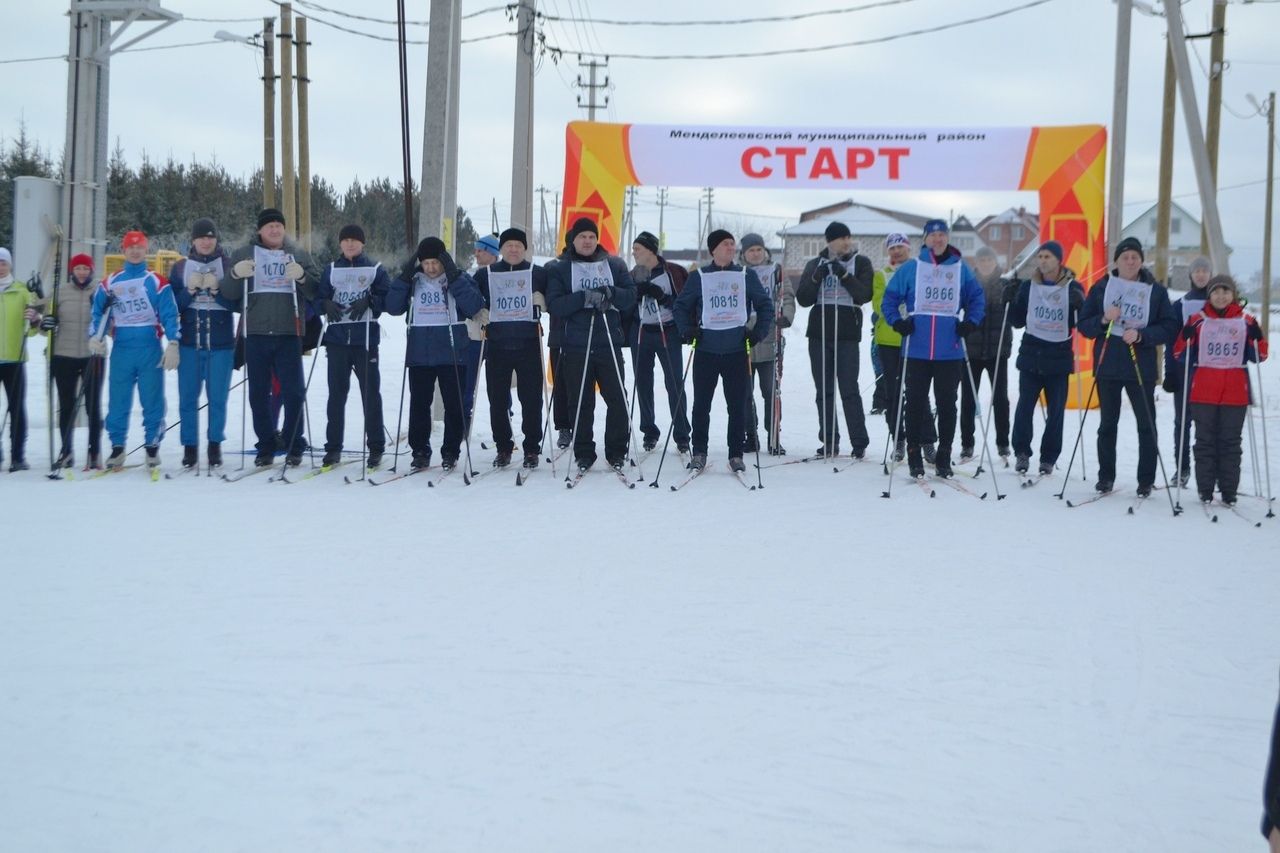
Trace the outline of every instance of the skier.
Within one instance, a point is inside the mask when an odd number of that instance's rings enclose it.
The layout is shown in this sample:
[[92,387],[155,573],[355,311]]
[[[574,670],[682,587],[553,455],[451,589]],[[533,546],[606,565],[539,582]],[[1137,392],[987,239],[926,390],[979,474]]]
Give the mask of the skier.
[[[883,299],[888,283],[899,268],[910,259],[911,252],[910,241],[904,234],[896,232],[886,236],[884,246],[888,261],[884,268],[876,271],[873,282],[874,341],[882,367],[881,378],[887,387],[884,413],[890,436],[898,430],[893,456],[896,461],[902,461],[905,455],[906,439],[905,421],[898,416],[901,403],[902,336],[884,319]],[[925,434],[922,439],[926,460],[934,459],[937,436],[934,420],[931,413],[924,423]]]
[[[728,230],[716,229],[707,237],[707,246],[711,253],[711,263],[692,273],[674,306],[675,320],[684,341],[695,346],[693,372],[692,456],[688,468],[695,471],[705,468],[708,449],[710,411],[717,383],[721,383],[728,415],[727,443],[730,469],[736,473],[744,472],[745,409],[749,391],[749,347],[769,338],[774,322],[773,303],[754,271],[734,263],[737,242]],[[756,316],[755,326],[748,330],[748,317],[753,311]]]
[[1042,392],[1045,398],[1045,425],[1040,446],[1038,474],[1050,476],[1060,455],[1069,378],[1074,371],[1072,332],[1076,326],[1078,313],[1085,300],[1084,290],[1070,269],[1063,266],[1063,249],[1057,241],[1046,241],[1036,252],[1036,268],[1028,281],[1012,281],[1003,290],[1002,301],[1009,305],[1009,322],[1012,327],[1024,329],[1016,365],[1020,372],[1018,399],[1014,416],[1012,438],[1016,472],[1026,474],[1030,464],[1034,412]]
[[636,405],[640,413],[640,428],[644,451],[653,451],[662,433],[656,423],[654,393],[654,361],[656,357],[662,369],[669,411],[674,430],[673,437],[680,455],[688,454],[691,429],[687,415],[687,403],[683,390],[683,359],[681,341],[672,312],[673,303],[685,286],[689,274],[681,265],[667,261],[661,256],[657,237],[645,230],[636,237],[632,247],[632,255],[636,263],[630,274],[636,286],[637,304],[634,314],[634,334],[629,335],[633,353]]
[[548,305],[553,321],[563,321],[561,369],[556,381],[567,383],[569,409],[573,412],[573,452],[580,472],[589,469],[597,459],[593,432],[596,385],[607,406],[604,442],[606,462],[619,472],[626,460],[630,429],[621,367],[623,338],[619,312],[630,310],[636,304],[636,292],[625,263],[600,246],[596,222],[584,217],[575,221],[568,234],[568,247],[548,274]]
[[[245,358],[256,446],[255,466],[271,467],[277,449],[285,449],[287,466],[300,466],[304,449],[301,422],[306,394],[302,363],[305,305],[314,299],[315,285],[320,276],[310,255],[287,238],[284,216],[278,209],[268,208],[259,212],[256,232],[248,244],[234,253],[221,283],[222,295],[245,312]],[[280,436],[284,448],[277,448],[277,437],[270,399],[273,374],[279,382],[285,418]]]
[[1008,394],[1008,359],[1012,349],[1012,333],[1002,309],[1004,289],[1008,282],[999,266],[995,252],[985,245],[975,252],[975,273],[984,293],[985,304],[989,307],[982,321],[967,337],[968,363],[972,384],[965,378],[961,383],[961,413],[960,417],[961,447],[960,462],[967,461],[975,457],[975,425],[977,406],[974,396],[974,389],[980,390],[983,372],[990,376],[997,452],[1002,459],[1009,456],[1010,412]]
[[207,462],[210,469],[222,466],[221,444],[224,440],[235,340],[233,313],[239,307],[221,293],[221,285],[228,263],[214,223],[207,217],[193,222],[187,258],[176,263],[170,271],[170,280],[180,316],[182,357],[178,368],[180,431],[184,452],[182,464],[185,469],[198,466],[199,400],[202,385],[208,398]]
[[1238,301],[1236,285],[1231,276],[1219,275],[1207,282],[1208,303],[1189,319],[1172,348],[1177,358],[1190,358],[1193,368],[1187,402],[1189,414],[1196,421],[1195,460],[1196,483],[1201,502],[1211,503],[1216,485],[1225,506],[1235,505],[1241,472],[1241,436],[1250,401],[1250,386],[1247,371],[1247,362],[1265,360],[1269,346],[1256,319],[1244,312]]
[[1166,288],[1143,266],[1144,254],[1140,241],[1130,236],[1116,245],[1110,276],[1092,286],[1079,315],[1079,332],[1094,340],[1094,372],[1100,409],[1100,422],[1097,434],[1098,476],[1095,489],[1102,494],[1113,490],[1116,470],[1116,442],[1122,392],[1127,395],[1134,411],[1139,439],[1138,495],[1149,496],[1154,486],[1158,454],[1156,425],[1152,420],[1157,346],[1172,344],[1181,326],[1170,305]]
[[522,448],[522,467],[529,470],[538,466],[542,432],[543,378],[539,317],[546,306],[546,271],[525,259],[528,248],[527,234],[522,230],[512,227],[502,232],[499,238],[499,260],[478,270],[475,276],[487,312],[486,387],[489,402],[490,420],[496,451],[494,467],[506,467],[511,463],[515,447],[509,408],[513,373],[521,408]]
[[105,367],[102,357],[89,354],[89,338],[96,330],[91,328],[93,294],[93,260],[88,254],[76,254],[69,260],[67,284],[57,288],[54,300],[54,309],[43,316],[40,327],[51,334],[53,351],[51,368],[58,396],[61,449],[55,463],[56,468],[74,467],[73,432],[81,395],[89,427],[87,469],[102,468],[101,449],[102,416],[101,411],[101,392]]
[[[1191,472],[1191,458],[1190,433],[1192,418],[1183,418],[1185,390],[1182,386],[1185,363],[1180,363],[1173,355],[1174,347],[1166,347],[1164,359],[1164,378],[1161,388],[1172,395],[1174,404],[1174,450],[1180,478],[1180,486],[1187,487]],[[1207,286],[1212,274],[1210,261],[1205,256],[1199,256],[1190,263],[1188,292],[1172,306],[1175,314],[1184,325],[1197,313],[1202,311],[1208,298]]]
[[440,238],[428,237],[419,242],[414,259],[405,264],[398,278],[391,282],[386,299],[386,313],[393,315],[409,314],[407,362],[410,404],[408,441],[412,452],[411,468],[424,469],[430,467],[432,422],[431,409],[435,384],[439,384],[445,415],[445,427],[441,450],[441,465],[447,472],[454,469],[460,457],[465,428],[465,412],[461,386],[463,379],[465,348],[468,339],[464,320],[478,314],[483,309],[483,298],[472,277],[459,269]]
[[8,248],[0,248],[0,382],[6,391],[10,424],[10,472],[30,469],[25,457],[27,426],[25,407],[26,374],[25,369],[26,352],[25,339],[36,334],[42,318],[36,307],[36,298],[25,282],[17,281],[12,274],[12,257]]
[[826,457],[839,456],[839,421],[836,405],[836,385],[850,435],[853,458],[862,459],[869,441],[858,383],[862,312],[860,306],[871,299],[874,273],[870,260],[856,251],[850,230],[844,223],[832,222],[825,229],[826,248],[806,264],[796,291],[796,300],[802,306],[818,306],[819,310],[810,312],[807,330],[811,369],[817,391],[820,447],[814,455]]
[[323,270],[316,291],[319,310],[328,320],[322,342],[326,349],[328,389],[326,441],[322,465],[333,466],[341,461],[344,437],[346,404],[353,372],[359,383],[363,414],[362,421],[368,453],[365,462],[369,469],[381,466],[385,442],[378,356],[380,329],[377,319],[383,311],[390,281],[385,269],[364,254],[365,234],[360,225],[348,224],[341,228],[339,234],[340,256]]
[[[772,334],[753,345],[751,356],[753,372],[758,378],[765,415],[764,424],[767,431],[767,448],[771,455],[786,455],[781,443],[781,401],[779,388],[782,376],[785,341],[781,331],[790,327],[794,319],[796,307],[795,291],[783,272],[781,265],[774,263],[761,235],[748,232],[740,243],[740,256],[743,266],[752,269],[769,295],[774,307],[774,329]],[[759,450],[758,424],[760,423],[752,397],[753,391],[748,387],[746,397],[746,418],[747,430],[744,450],[749,453]],[[748,318],[752,328],[759,318]]]
[[921,443],[926,438],[930,388],[932,384],[937,408],[938,442],[934,464],[938,477],[952,477],[951,452],[956,424],[956,399],[965,359],[962,339],[980,324],[986,310],[982,287],[962,259],[960,251],[949,244],[949,228],[942,219],[931,219],[923,226],[924,244],[917,259],[906,261],[894,274],[886,288],[881,313],[895,331],[909,339],[902,368],[905,372],[907,456],[911,476],[924,477]]
[[[159,466],[158,448],[164,433],[165,404],[163,370],[176,370],[180,360],[180,331],[177,307],[167,279],[147,269],[148,238],[141,231],[133,230],[124,235],[122,242],[125,263],[123,269],[104,280],[94,295],[91,331],[99,330],[109,307],[113,342],[111,350],[106,428],[113,447],[106,467],[120,469],[124,464],[126,443],[135,385],[142,406],[146,463],[150,469]],[[101,336],[89,338],[90,353],[105,356],[106,342]],[[169,340],[162,352],[159,340],[162,335]]]

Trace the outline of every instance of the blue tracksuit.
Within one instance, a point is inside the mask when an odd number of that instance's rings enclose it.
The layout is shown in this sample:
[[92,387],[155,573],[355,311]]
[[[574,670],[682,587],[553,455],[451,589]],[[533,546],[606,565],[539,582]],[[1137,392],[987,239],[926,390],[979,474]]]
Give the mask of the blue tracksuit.
[[[963,360],[964,354],[956,329],[959,318],[934,315],[922,315],[916,319],[916,328],[911,336],[906,358],[932,361]],[[932,251],[923,246],[918,259],[907,261],[897,270],[887,285],[881,304],[881,315],[890,326],[903,317],[902,307],[905,303],[908,316],[916,311],[916,281],[918,264],[933,264]],[[956,265],[961,279],[960,304],[966,320],[973,324],[980,324],[985,313],[985,297],[982,287],[967,265],[962,262],[960,252],[949,246],[946,255],[941,262],[943,266]]]
[[180,434],[183,447],[197,446],[199,431],[199,400],[202,388],[208,399],[207,441],[214,444],[224,442],[228,398],[234,361],[235,329],[234,313],[239,306],[217,293],[205,289],[193,294],[185,287],[188,268],[214,272],[221,281],[223,271],[230,263],[220,245],[212,255],[204,256],[192,249],[187,258],[175,264],[170,273],[170,281],[182,327],[181,354],[178,370]]
[[107,309],[108,301],[113,299],[110,319],[114,344],[111,352],[109,380],[109,409],[105,423],[112,446],[123,446],[126,442],[132,406],[133,389],[136,383],[143,411],[144,439],[147,445],[157,445],[163,436],[165,409],[163,371],[160,365],[162,354],[161,335],[172,341],[180,340],[178,313],[171,287],[164,278],[148,271],[145,264],[126,264],[124,269],[103,281],[94,295],[90,333],[98,329]]

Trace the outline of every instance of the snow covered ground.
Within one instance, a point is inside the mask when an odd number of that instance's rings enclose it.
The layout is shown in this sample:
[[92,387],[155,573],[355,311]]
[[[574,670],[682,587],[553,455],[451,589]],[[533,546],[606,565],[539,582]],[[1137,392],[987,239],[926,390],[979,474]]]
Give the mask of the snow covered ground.
[[[837,473],[817,462],[765,470],[765,491],[749,493],[724,472],[723,409],[713,413],[712,470],[677,495],[664,488],[678,476],[669,458],[662,489],[625,490],[609,473],[593,473],[571,492],[544,467],[521,489],[507,473],[430,489],[420,476],[378,488],[345,484],[338,472],[286,487],[259,477],[231,485],[205,477],[150,483],[141,471],[53,484],[40,471],[0,476],[5,552],[0,584],[0,849],[19,851],[991,851],[1209,851],[1257,849],[1264,753],[1277,689],[1280,519],[1255,528],[1227,512],[1213,525],[1185,494],[1186,515],[1172,518],[1164,491],[1128,516],[1137,453],[1131,418],[1123,422],[1119,495],[1073,510],[1054,498],[1060,479],[1021,491],[1012,472],[999,472],[1007,499],[978,501],[940,485],[933,500],[903,478],[888,501],[878,463]],[[816,448],[816,422],[800,312],[784,380],[784,443],[796,457]],[[383,382],[388,424],[394,429],[404,334],[387,320]],[[30,459],[44,469],[43,357],[37,344],[32,360]],[[323,433],[324,365],[310,392],[314,433]],[[1160,393],[1158,418],[1167,458],[1172,403]],[[233,393],[228,450],[238,447],[240,392]],[[1280,412],[1280,381],[1267,364],[1267,400]],[[1066,497],[1086,498],[1091,484],[1074,475]],[[1280,461],[1280,419],[1269,420],[1272,455]],[[181,453],[173,431],[162,452],[171,469]],[[349,405],[348,447],[354,447],[360,407]],[[869,417],[877,463],[886,428]],[[1246,498],[1242,508],[1260,518],[1265,504]],[[482,399],[477,438],[489,439]],[[1092,426],[1085,456],[1093,474]],[[493,455],[476,448],[477,469]]]

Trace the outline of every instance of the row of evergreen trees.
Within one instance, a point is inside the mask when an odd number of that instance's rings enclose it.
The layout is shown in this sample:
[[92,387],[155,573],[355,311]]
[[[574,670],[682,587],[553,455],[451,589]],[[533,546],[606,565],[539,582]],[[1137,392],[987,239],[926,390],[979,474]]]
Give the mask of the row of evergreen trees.
[[[233,246],[247,241],[255,226],[257,212],[262,206],[262,170],[257,170],[247,178],[232,175],[218,162],[182,164],[170,157],[162,164],[153,160],[144,152],[136,169],[129,164],[118,144],[109,161],[107,219],[108,239],[116,242],[125,231],[136,228],[148,234],[152,248],[186,252],[191,224],[200,217],[210,217],[217,225],[225,245]],[[385,177],[362,182],[357,179],[341,194],[324,177],[312,176],[312,251],[318,263],[326,263],[338,255],[337,235],[343,224],[359,223],[367,235],[366,253],[389,266],[406,259],[403,186]],[[0,247],[12,244],[14,179],[21,176],[60,177],[63,167],[20,126],[17,135],[8,141],[0,139]],[[473,244],[478,235],[464,209],[458,208],[456,221],[458,261],[464,267],[471,261]],[[412,208],[416,216],[420,195],[416,186],[412,189]],[[281,198],[279,178],[275,197]]]

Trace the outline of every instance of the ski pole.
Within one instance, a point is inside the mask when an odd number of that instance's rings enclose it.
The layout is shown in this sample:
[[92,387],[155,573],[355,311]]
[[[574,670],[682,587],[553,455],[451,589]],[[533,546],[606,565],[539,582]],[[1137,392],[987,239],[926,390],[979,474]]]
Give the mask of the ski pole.
[[[991,472],[997,501],[1002,500],[1007,496],[1000,492],[999,484],[996,474],[994,462],[991,458],[987,428],[983,422],[983,446],[982,457],[980,457],[978,474],[981,474],[981,460],[984,456],[991,464]],[[961,347],[964,358],[964,372],[973,394],[975,407],[980,406],[976,384],[972,375],[966,340],[960,336]]]
[[[908,360],[907,356],[911,334],[902,337],[902,343],[900,348],[899,371],[900,371],[895,426],[891,436],[896,450],[901,431],[905,406],[905,378],[908,366]],[[895,456],[892,466],[885,466],[885,473],[889,478],[888,488],[881,495],[886,499],[890,498],[893,484],[893,475],[901,461]]]
[[[161,436],[167,435],[167,433],[181,424],[183,420],[179,419],[173,423],[167,425],[161,434]],[[145,442],[129,450],[126,456],[131,455],[145,446]],[[229,387],[228,392],[241,385],[246,384],[248,378],[246,378]],[[207,401],[197,408],[197,412],[202,411],[209,407],[209,402]]]
[[[239,333],[240,343],[245,361],[243,365],[245,380],[248,376],[247,353],[247,303],[249,288],[249,283],[242,283],[243,288],[241,312],[239,320]],[[243,471],[247,461],[246,428],[247,408],[247,383],[242,379],[241,455],[241,464],[239,470]]]
[[[640,349],[643,338],[644,325],[642,318],[638,324],[636,345],[634,350],[635,354],[633,362],[633,379],[632,390],[628,408],[628,418],[629,424],[633,422],[634,414],[634,410],[636,403],[636,394],[638,383],[638,371],[637,367],[640,356]],[[642,304],[646,300],[651,297],[641,297]],[[643,318],[643,311],[640,311],[640,317]],[[656,400],[654,409],[656,410]]]
[[[748,335],[745,344],[748,378],[748,395],[750,395],[754,386],[754,378],[753,365],[751,355],[751,341]],[[762,470],[760,462],[760,457],[759,442],[757,437],[755,444],[756,465],[758,489],[763,489],[762,476]],[[754,401],[751,406],[754,419]],[[753,436],[756,432],[753,428]]]
[[775,300],[774,351],[773,376],[773,384],[771,396],[770,430],[771,452],[777,449],[780,445],[781,391],[783,347],[781,319],[784,315],[783,311],[784,287],[781,281],[780,268],[775,264],[773,275],[774,280],[772,289],[776,291]]
[[1097,389],[1097,374],[1105,359],[1111,338],[1111,334],[1115,320],[1108,322],[1099,356],[1094,368],[1094,381],[1091,385],[1090,391],[1084,407],[1081,411],[1078,433],[1064,478],[1062,488],[1055,496],[1060,499],[1064,498],[1065,491],[1074,463],[1076,452],[1082,448],[1083,429]]
[[[827,361],[827,348],[825,300],[825,276],[819,284],[819,289],[817,307],[820,313],[821,362],[820,366],[821,382],[821,416],[820,439],[822,443],[822,457],[825,461],[829,455],[830,437],[828,411]],[[826,275],[831,275],[829,268]]]
[[368,395],[369,367],[371,358],[370,345],[370,316],[366,313],[365,324],[365,337],[363,375],[361,380],[362,416],[361,436],[362,452],[362,470],[360,480],[367,479],[368,463]]
[[1188,436],[1187,429],[1188,412],[1190,403],[1189,396],[1190,385],[1189,376],[1191,356],[1189,340],[1188,345],[1183,354],[1184,362],[1184,380],[1181,391],[1182,396],[1181,417],[1180,422],[1177,427],[1179,431],[1177,441],[1175,441],[1175,451],[1178,457],[1177,462],[1177,476],[1175,508],[1181,512],[1181,493],[1183,482],[1183,458],[1186,453],[1185,443]]
[[659,324],[659,331],[662,343],[662,348],[659,360],[663,362],[664,380],[664,386],[670,412],[672,427],[676,422],[677,418],[681,415],[683,398],[678,391],[677,400],[682,401],[678,404],[671,399],[670,386],[674,382],[676,371],[670,357],[668,340],[665,331],[665,326]]
[[[576,460],[576,441],[578,434],[582,405],[585,392],[587,369],[591,355],[591,349],[595,320],[598,313],[594,309],[590,309],[591,320],[589,326],[586,350],[583,366],[571,435],[570,449]],[[571,466],[567,466],[565,481],[571,481],[570,470]],[[563,365],[563,354],[561,360]]]
[[1258,359],[1255,363],[1258,386],[1258,396],[1262,427],[1262,437],[1265,478],[1267,493],[1267,518],[1275,517],[1273,506],[1274,500],[1272,489],[1270,472],[1269,451],[1267,433],[1267,422],[1261,370],[1261,356],[1260,347],[1256,347],[1254,351],[1258,353]]
[[[46,388],[47,429],[50,464],[50,474],[57,469],[57,461],[54,455],[54,407],[53,396],[54,388],[53,363],[56,331],[56,327],[48,332],[46,343],[46,375],[47,379]],[[57,301],[59,281],[59,269],[55,267],[53,288],[49,306],[49,313],[56,318],[57,314]]]
[[1174,504],[1172,490],[1169,489],[1169,483],[1163,459],[1156,438],[1156,429],[1152,406],[1146,395],[1145,384],[1143,380],[1134,345],[1130,343],[1127,347],[1134,367],[1138,385],[1143,402],[1143,410],[1152,432],[1152,436],[1161,473],[1169,499],[1171,511],[1176,517],[1182,509]]
[[[412,328],[410,323],[412,308],[407,313],[405,326],[406,334],[406,340],[404,360],[402,371],[402,381],[398,409],[397,428],[391,473],[397,472],[398,460],[403,424],[403,415],[409,356],[410,340]],[[413,286],[411,282],[410,286],[409,303],[413,305]]]
[[[543,335],[543,328],[539,319],[538,326],[538,347],[543,405],[543,418],[539,449],[540,454],[546,452],[546,445],[549,432],[551,414],[552,396],[549,392],[546,376],[546,358],[542,339]],[[552,473],[554,478],[554,466]]]
[[[999,384],[1001,364],[1008,359],[1000,357],[1000,351],[1003,347],[1003,343],[1009,314],[1009,303],[1005,302],[999,336],[997,340],[997,348],[996,365],[992,381],[992,391],[991,404],[987,409],[985,426],[983,431],[985,436],[989,435],[992,416],[995,406],[997,389]],[[981,459],[975,475],[980,475],[982,466]],[[994,459],[990,458],[989,449],[987,453],[989,460],[994,468]],[[976,386],[975,384],[975,406],[977,405]]]
[[[682,375],[680,388],[677,400],[677,409],[683,407],[684,403],[686,381],[696,355],[697,338],[690,345],[690,357],[684,368]],[[669,427],[660,459],[658,468],[653,481],[649,484],[651,488],[658,488],[660,475],[668,450],[675,424],[674,419]]]
[[[285,462],[281,465],[280,481],[286,483],[291,482],[287,478],[288,457],[302,425],[303,417],[301,412],[295,419],[292,432],[285,446],[286,452]],[[303,408],[305,414],[309,388],[318,358],[319,344],[313,351],[311,363],[304,386],[303,397]],[[311,455],[314,461],[314,450]],[[301,341],[299,337],[299,344],[301,347]]]
[[[475,472],[472,468],[470,453],[470,438],[474,421],[475,402],[478,396],[481,368],[484,364],[487,341],[487,325],[481,328],[480,352],[476,367],[476,375],[473,383],[472,404],[470,410],[465,411],[466,423],[466,430],[464,439],[467,455],[467,470],[474,476]],[[487,378],[487,367],[485,370]]]
[[[446,293],[446,305],[453,322],[445,328],[449,341],[451,356],[455,378],[455,387],[459,414],[464,418],[464,443],[466,455],[465,460],[466,466],[463,472],[464,484],[470,485],[472,475],[471,458],[469,444],[469,426],[466,422],[467,411],[463,397],[462,387],[463,383],[462,376],[459,366],[457,349],[454,337],[454,326],[463,324],[457,322],[457,310],[452,298]],[[481,365],[477,362],[477,380]],[[444,394],[441,385],[442,401]]]
[[[626,395],[625,383],[621,368],[620,351],[614,347],[611,331],[608,322],[608,317],[606,313],[603,317],[610,352],[614,365],[620,389],[624,396],[624,406],[629,407]],[[636,451],[635,437],[632,419],[629,410],[628,415],[628,442],[630,449],[632,465],[637,468],[637,476],[639,482],[644,480],[643,470],[638,461],[638,455]]]

